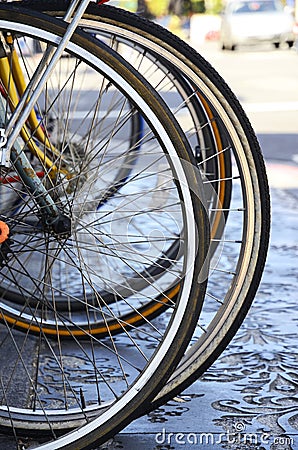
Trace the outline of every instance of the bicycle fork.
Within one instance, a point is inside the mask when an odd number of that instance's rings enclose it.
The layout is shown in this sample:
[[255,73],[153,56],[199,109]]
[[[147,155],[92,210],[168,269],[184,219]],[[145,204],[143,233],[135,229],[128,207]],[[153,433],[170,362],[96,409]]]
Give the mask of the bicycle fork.
[[[48,227],[58,236],[66,236],[70,233],[71,225],[70,218],[65,215],[59,209],[41,180],[36,173],[22,148],[18,140],[15,140],[14,145],[10,152],[10,161],[14,166],[20,177],[30,193],[34,198],[40,209],[40,213],[45,224]],[[5,145],[7,141],[5,131],[1,123],[0,132],[0,146],[1,150],[5,155],[6,149]],[[6,105],[1,94],[0,96],[0,118],[5,117],[6,109]]]

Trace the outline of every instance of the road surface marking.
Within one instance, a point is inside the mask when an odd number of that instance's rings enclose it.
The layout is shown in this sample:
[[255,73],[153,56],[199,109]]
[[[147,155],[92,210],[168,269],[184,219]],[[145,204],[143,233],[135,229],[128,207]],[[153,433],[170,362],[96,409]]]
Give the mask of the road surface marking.
[[298,166],[291,165],[287,164],[277,163],[271,161],[266,163],[267,172],[269,184],[271,188],[290,189],[298,189]]
[[294,101],[296,102],[273,102],[251,103],[247,103],[243,102],[242,105],[245,111],[248,112],[275,112],[294,111],[298,111],[298,102]]

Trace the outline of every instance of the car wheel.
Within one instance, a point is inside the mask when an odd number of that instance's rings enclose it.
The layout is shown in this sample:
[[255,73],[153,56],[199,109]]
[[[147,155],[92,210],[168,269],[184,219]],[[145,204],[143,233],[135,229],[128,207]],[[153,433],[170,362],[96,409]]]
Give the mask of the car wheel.
[[288,47],[291,48],[293,47],[294,43],[294,41],[287,41]]
[[274,42],[274,47],[277,49],[281,48],[280,47],[280,42]]

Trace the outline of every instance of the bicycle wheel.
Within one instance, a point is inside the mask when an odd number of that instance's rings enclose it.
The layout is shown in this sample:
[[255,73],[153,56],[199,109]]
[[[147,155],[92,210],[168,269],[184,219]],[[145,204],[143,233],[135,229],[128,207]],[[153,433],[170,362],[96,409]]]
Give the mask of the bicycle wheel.
[[[38,295],[27,295],[34,287],[29,269],[25,272],[21,269],[23,261],[18,261],[18,274],[8,274],[3,268],[2,298],[6,300],[11,322],[17,322],[17,326],[38,333],[40,328],[32,325],[32,307],[35,312],[35,319],[42,317],[44,333],[54,336],[57,332],[56,311],[61,311],[64,322],[71,318],[67,326],[63,326],[62,321],[59,330],[60,336],[67,336],[73,327],[81,326],[98,335],[121,332],[130,325],[135,326],[158,314],[168,306],[168,298],[176,299],[179,289],[174,284],[181,269],[181,240],[175,238],[183,232],[183,224],[168,219],[173,199],[168,195],[159,198],[159,209],[163,208],[163,225],[150,216],[151,228],[165,237],[155,238],[156,242],[148,252],[133,265],[129,273],[126,264],[116,264],[112,253],[102,252],[102,266],[107,269],[102,274],[97,297],[92,293],[86,293],[92,319],[81,316],[81,309],[86,309],[86,303],[74,298],[69,299],[66,295],[59,295],[59,284],[63,285],[65,274],[57,266],[52,276],[57,286],[54,313],[48,310],[46,323],[44,318],[45,312],[37,312],[40,304]],[[99,98],[91,104],[91,112],[86,109],[80,83],[84,72],[81,68],[79,82],[71,86],[71,119],[69,118],[70,98],[66,75],[56,74],[58,83],[55,79],[46,95],[47,106],[43,100],[36,107],[42,123],[55,147],[63,150],[63,158],[72,158],[74,161],[86,156],[80,142],[87,137],[82,135],[82,123],[77,119],[84,116],[92,118],[92,132],[88,136],[88,141],[101,143],[100,161],[92,153],[93,165],[100,164],[101,172],[91,190],[99,192],[91,199],[91,192],[79,191],[75,198],[75,204],[82,202],[83,197],[89,195],[89,203],[96,203],[97,216],[107,217],[101,230],[102,246],[108,246],[109,229],[116,216],[110,212],[116,209],[124,228],[130,227],[131,232],[130,241],[137,239],[138,253],[146,247],[146,240],[138,229],[143,227],[146,221],[145,214],[140,214],[131,221],[133,211],[126,212],[127,207],[123,201],[131,185],[134,190],[140,189],[140,195],[128,204],[131,209],[140,210],[142,201],[149,204],[159,188],[159,183],[166,179],[166,169],[163,176],[158,174],[159,168],[149,164],[154,172],[151,176],[151,189],[147,192],[143,190],[141,178],[138,174],[139,166],[132,172],[136,157],[141,154],[143,161],[146,157],[139,148],[148,138],[141,115],[127,102],[128,107],[124,107],[126,99],[117,92],[101,88],[100,103],[105,105],[106,111],[103,116],[92,117],[92,108],[98,109]],[[13,220],[17,220],[20,216],[24,226],[34,224],[35,214],[23,209],[27,202],[26,193],[19,194],[18,178],[11,176],[2,179],[2,198],[8,199],[9,205],[3,200],[3,209],[12,211]],[[155,300],[149,302],[145,291],[165,272],[167,277],[162,280],[163,290],[159,290]],[[30,76],[30,61],[37,58],[27,46],[22,58],[26,73]],[[109,304],[114,303],[109,320],[98,315],[98,303],[107,309]],[[142,290],[144,291],[134,309],[127,305],[126,297],[133,295]],[[127,255],[129,242],[117,242],[117,249],[123,258]],[[59,189],[67,192],[71,188],[72,178],[67,185],[63,177]],[[41,162],[35,160],[36,171],[42,176],[47,175],[47,171],[37,165]],[[117,129],[110,130],[114,114],[118,114],[117,121]],[[34,267],[36,262],[34,253],[25,260]],[[109,279],[113,270],[114,284],[109,286],[104,282],[105,278]],[[20,303],[23,321],[17,320],[20,312],[14,303]],[[77,70],[74,61],[68,61],[69,70]],[[31,49],[42,48],[40,43],[35,42],[30,44]],[[64,86],[64,90],[57,93],[54,86],[55,82],[58,87]],[[66,118],[57,124],[56,116],[63,117],[65,113]],[[31,140],[36,140],[36,128],[33,128]],[[102,140],[103,132],[114,139]],[[121,315],[114,319],[115,310],[121,311]],[[138,126],[131,127],[129,123],[138,121]],[[83,231],[79,235],[79,239],[85,239]],[[12,191],[17,199],[12,203]],[[36,239],[35,247],[41,246],[40,242]],[[40,224],[35,223],[35,228],[40,230]],[[119,171],[119,160],[123,165]],[[70,167],[70,174],[76,169]],[[104,148],[108,141],[108,151]],[[85,335],[77,330],[79,336]],[[59,165],[65,164],[64,159]],[[52,248],[53,253],[57,250]]]
[[[13,432],[16,438],[21,434],[46,434],[46,441],[34,449],[85,448],[95,442],[103,442],[138,414],[138,410],[156,394],[178,362],[192,334],[203,300],[205,281],[197,282],[208,248],[208,229],[205,210],[200,196],[203,189],[192,159],[192,155],[176,121],[159,97],[139,75],[110,49],[78,31],[67,46],[67,53],[51,76],[36,106],[41,118],[40,123],[45,130],[52,116],[60,118],[64,140],[56,140],[57,131],[47,135],[50,142],[66,144],[49,148],[47,156],[58,169],[55,176],[42,158],[32,155],[32,164],[55,201],[72,220],[67,234],[57,232],[43,219],[44,214],[33,192],[27,189],[14,166],[1,179],[1,192],[5,207],[1,203],[1,220],[9,225],[10,235],[1,246],[1,289],[0,310],[2,325],[0,329],[1,387],[0,426]],[[126,308],[136,313],[142,301],[155,300],[174,284],[175,291],[165,298],[169,305],[166,313],[156,322],[147,319],[145,325],[136,329],[132,323],[126,324],[117,319],[117,306],[104,305],[98,292],[107,287],[117,295],[117,287],[133,274],[145,272],[144,266],[152,267],[170,241],[177,240],[177,232],[183,249],[178,261],[170,261],[167,278],[161,286],[158,280],[148,278],[146,290],[129,292],[121,298]],[[40,49],[56,45],[65,30],[66,24],[38,13],[27,11],[6,3],[0,7],[0,31],[10,32],[28,78],[38,65],[43,53],[31,57],[26,50],[28,44]],[[128,178],[107,201],[102,202],[107,186],[102,179],[115,163],[115,150],[119,162],[119,145],[118,132],[134,110],[142,117],[143,129],[137,161],[131,166]],[[72,114],[82,94],[81,86],[85,83],[86,87],[95,86],[96,104],[90,119],[87,111],[78,125]],[[80,319],[56,310],[56,297],[85,303],[85,309],[80,309]],[[105,106],[102,96],[110,94],[117,97],[117,113],[111,123],[104,123],[101,106]],[[117,339],[110,334],[108,323],[112,317],[125,332]],[[23,299],[23,308],[10,304],[4,296],[9,292],[18,293]],[[98,326],[99,318],[108,330],[106,338],[97,339],[93,326]],[[71,136],[77,144],[78,128],[84,131],[83,148],[72,145]],[[33,129],[32,138],[45,153],[48,149],[35,135]],[[124,231],[117,221],[128,218],[130,228]],[[97,311],[87,303],[92,296],[98,299]],[[29,143],[24,142],[24,152],[30,156]],[[73,433],[58,437],[68,429],[76,429]],[[11,106],[10,92],[3,96]],[[102,128],[99,141],[96,124]],[[32,298],[37,299],[35,308],[31,303]],[[69,340],[60,339],[65,333]],[[65,177],[65,171],[74,175]],[[50,341],[51,333],[57,338]],[[18,138],[18,146],[24,139]],[[69,113],[65,121],[65,110]]]
[[[148,409],[156,407],[172,397],[188,386],[212,364],[235,334],[246,314],[256,293],[262,275],[268,248],[270,221],[270,210],[269,191],[264,163],[258,142],[249,121],[236,98],[217,72],[193,49],[164,29],[133,14],[105,5],[98,6],[91,5],[80,25],[85,29],[105,37],[107,43],[118,51],[130,49],[137,55],[134,65],[162,93],[164,98],[174,111],[181,111],[183,105],[187,109],[193,98],[200,98],[206,118],[204,122],[199,122],[199,132],[208,129],[214,138],[210,159],[219,167],[219,177],[210,182],[217,181],[223,195],[221,200],[220,190],[215,189],[218,193],[217,207],[211,206],[211,212],[220,211],[225,220],[224,233],[220,232],[219,236],[213,235],[213,245],[214,253],[209,276],[207,293],[200,318],[192,344],[169,381]],[[166,85],[169,79],[175,78],[173,85],[181,85],[177,72],[192,90],[182,102],[179,96],[177,104],[173,103],[173,98],[167,95]],[[38,3],[48,13],[60,16],[63,11],[63,2],[58,1],[49,5]],[[166,81],[162,76],[156,80],[156,71],[161,66],[165,67],[168,74]],[[198,165],[204,172],[209,156],[203,155]],[[231,164],[229,171],[225,171],[226,163],[221,157],[230,154]],[[227,191],[229,198],[227,212],[222,205]],[[188,127],[184,128],[188,139],[192,129],[187,135]],[[29,2],[35,8],[36,3]],[[224,190],[228,183],[228,191]]]
[[[104,285],[100,291],[100,300],[88,296],[88,306],[99,301],[104,305],[117,303],[118,315],[117,320],[110,319],[107,324],[98,316],[94,320],[93,333],[102,336],[111,333],[115,334],[123,331],[124,327],[119,324],[119,320],[123,323],[137,326],[144,322],[147,318],[151,319],[165,310],[168,306],[167,297],[175,298],[179,289],[178,284],[174,285],[173,276],[170,283],[168,267],[180,259],[180,254],[183,250],[179,238],[168,240],[168,245],[163,247],[163,251],[156,254],[158,259],[151,266],[145,265],[143,271],[131,275],[130,279],[125,278],[125,284],[121,279],[116,288],[106,292]],[[136,311],[132,311],[126,305],[122,297],[147,288],[149,276],[151,284],[154,278],[164,285],[163,292],[153,302],[143,301]],[[203,152],[209,149],[208,158],[203,158],[204,174],[215,183],[222,187],[216,180],[220,179],[218,174],[217,163],[215,159],[210,158],[210,151],[215,148],[212,142],[213,138],[210,134],[210,130],[205,126],[204,133],[200,132],[196,138],[199,145],[195,146]],[[77,322],[82,326],[80,314],[80,309],[85,307],[84,303],[73,300],[71,302],[62,296],[55,298],[55,310],[63,311],[64,317],[71,315],[73,321]],[[17,302],[21,305],[25,304],[22,293],[11,286],[6,285],[2,297],[10,302],[9,307]],[[126,179],[118,176],[108,188],[101,205],[111,198],[111,193],[115,193]],[[198,99],[193,99],[192,106],[195,110],[191,120],[197,121],[199,117],[202,123],[206,116]],[[47,334],[56,334],[56,321],[49,318],[44,329]],[[125,158],[133,152],[134,161],[138,152],[138,145],[129,145],[129,152],[124,153]],[[183,80],[179,80],[179,88],[185,97],[189,89],[187,83]],[[227,193],[228,180],[225,183],[224,210],[228,210],[229,197]],[[30,299],[30,306],[34,308],[38,307],[38,301],[33,295]],[[229,155],[226,151],[224,155],[226,172],[229,165]],[[18,308],[15,312],[10,308],[10,315],[16,318],[19,313]],[[27,323],[31,321],[30,310],[27,316],[23,313]],[[128,133],[131,142],[136,142],[136,137]],[[213,206],[215,207],[217,200],[217,195],[213,196]],[[216,219],[220,214],[211,212],[210,216],[214,215]],[[217,220],[213,232],[216,227],[219,231],[219,221]],[[50,119],[42,118],[43,122],[48,124]],[[137,127],[140,141],[141,126]],[[104,208],[114,208],[111,203]],[[65,335],[69,333],[65,330],[59,331]],[[31,326],[30,331],[36,331],[35,327]],[[197,162],[203,157],[197,155]],[[178,236],[181,230],[177,229],[176,235]],[[33,48],[42,48],[39,44]],[[129,168],[132,164],[126,163]],[[98,306],[95,304],[95,312]],[[40,106],[39,111],[43,110]]]

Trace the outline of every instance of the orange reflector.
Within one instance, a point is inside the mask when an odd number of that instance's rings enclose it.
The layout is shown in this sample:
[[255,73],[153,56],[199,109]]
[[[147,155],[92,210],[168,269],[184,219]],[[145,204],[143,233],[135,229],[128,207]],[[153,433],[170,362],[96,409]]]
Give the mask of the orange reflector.
[[0,244],[1,244],[6,241],[9,235],[9,228],[7,224],[5,222],[1,221],[0,222]]

